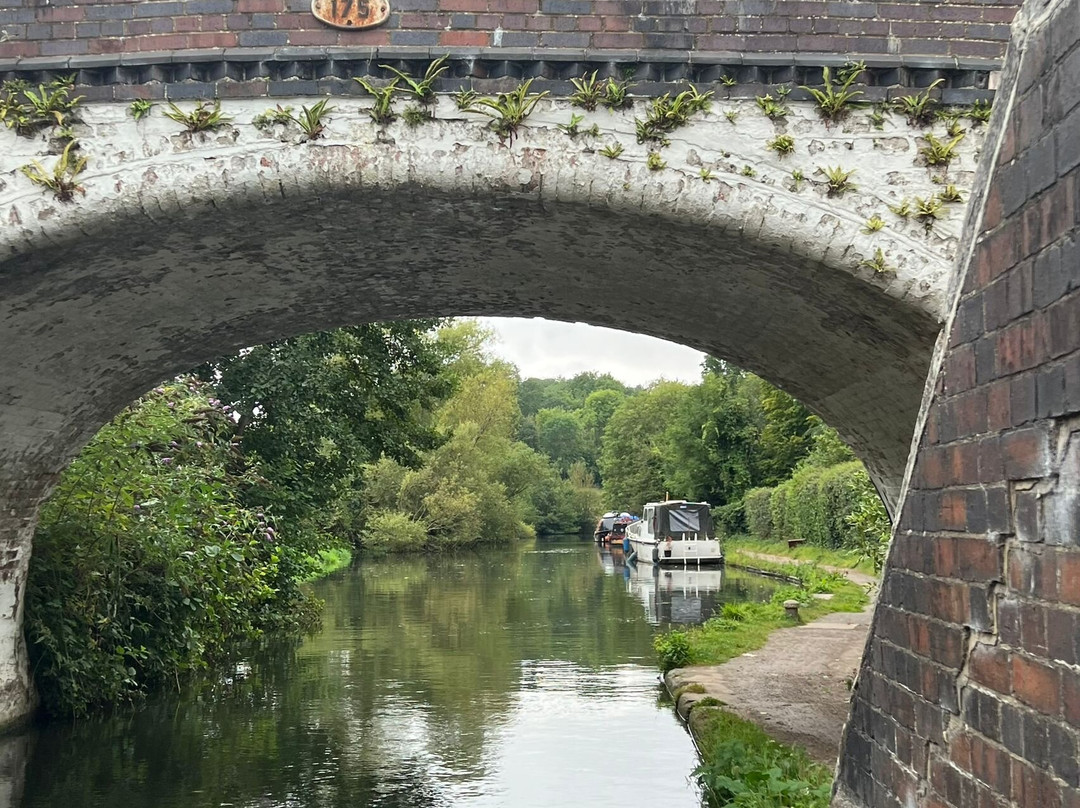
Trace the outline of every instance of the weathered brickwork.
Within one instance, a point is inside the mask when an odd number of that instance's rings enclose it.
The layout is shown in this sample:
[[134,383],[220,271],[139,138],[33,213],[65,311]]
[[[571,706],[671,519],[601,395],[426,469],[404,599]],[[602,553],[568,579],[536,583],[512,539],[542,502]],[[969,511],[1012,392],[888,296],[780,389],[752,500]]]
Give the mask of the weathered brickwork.
[[1,58],[47,57],[192,49],[400,46],[431,48],[582,49],[654,50],[683,52],[891,54],[999,59],[1003,53],[1017,0],[926,3],[901,0],[500,0],[392,0],[392,16],[384,26],[364,31],[342,31],[322,25],[310,15],[310,0],[152,0],[148,2],[5,0],[0,4]]
[[1080,803],[1080,363],[1080,0],[1037,0],[1021,12],[1000,98],[1009,113],[996,120],[986,150],[998,149],[991,178],[969,221],[978,235],[958,284],[955,308],[902,507],[867,654],[856,689],[842,757],[839,801],[869,806],[1012,806],[1062,808]]

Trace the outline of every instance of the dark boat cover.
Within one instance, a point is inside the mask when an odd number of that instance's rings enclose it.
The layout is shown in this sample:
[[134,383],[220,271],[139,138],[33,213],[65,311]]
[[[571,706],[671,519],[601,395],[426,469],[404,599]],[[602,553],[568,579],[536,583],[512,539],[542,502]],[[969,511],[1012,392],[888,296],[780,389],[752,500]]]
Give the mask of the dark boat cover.
[[709,505],[705,503],[669,502],[656,505],[653,518],[658,522],[653,526],[655,535],[663,537],[669,536],[678,537],[688,534],[697,534],[701,537],[714,537],[714,528]]

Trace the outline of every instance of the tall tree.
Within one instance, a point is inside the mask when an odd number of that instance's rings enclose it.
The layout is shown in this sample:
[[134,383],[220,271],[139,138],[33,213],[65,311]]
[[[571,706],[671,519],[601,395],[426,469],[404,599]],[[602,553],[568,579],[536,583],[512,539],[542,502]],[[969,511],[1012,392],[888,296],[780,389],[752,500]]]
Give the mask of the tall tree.
[[443,371],[447,353],[432,334],[437,321],[404,321],[360,326],[296,337],[259,346],[200,369],[201,376],[215,384],[218,398],[237,413],[235,440],[245,455],[258,457],[269,486],[252,492],[259,504],[272,505],[279,516],[297,522],[318,513],[357,477],[362,464],[384,455],[412,464],[438,441],[429,411],[449,392],[451,381]]
[[661,382],[640,394],[626,399],[612,415],[604,432],[600,466],[604,481],[605,496],[610,506],[639,512],[645,502],[662,498],[665,492],[664,479],[666,444],[665,434],[671,412],[676,410],[690,389],[686,385],[670,382]]

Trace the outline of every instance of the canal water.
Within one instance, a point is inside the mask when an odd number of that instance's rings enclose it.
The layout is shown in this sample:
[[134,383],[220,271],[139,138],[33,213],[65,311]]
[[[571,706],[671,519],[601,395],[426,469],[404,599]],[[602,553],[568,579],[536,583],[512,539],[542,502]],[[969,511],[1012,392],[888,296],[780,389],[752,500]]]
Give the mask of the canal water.
[[563,537],[461,555],[367,561],[315,585],[326,604],[321,633],[301,641],[274,643],[215,680],[110,717],[45,724],[10,744],[0,765],[0,789],[26,808],[222,808],[363,808],[586,806],[696,808],[702,799],[690,775],[697,761],[691,740],[663,698],[650,642],[661,625],[700,622],[723,602],[769,597],[771,584],[730,571],[655,571],[646,564],[633,571],[589,540]]

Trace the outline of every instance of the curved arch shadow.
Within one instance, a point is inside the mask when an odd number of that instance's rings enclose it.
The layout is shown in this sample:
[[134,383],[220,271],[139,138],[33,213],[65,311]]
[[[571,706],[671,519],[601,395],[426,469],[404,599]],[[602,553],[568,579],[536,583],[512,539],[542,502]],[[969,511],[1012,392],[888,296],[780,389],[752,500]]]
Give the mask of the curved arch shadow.
[[456,315],[542,317],[619,328],[667,339],[731,360],[784,388],[837,428],[863,458],[890,505],[898,490],[937,328],[934,319],[846,272],[727,230],[641,210],[618,210],[497,189],[467,194],[408,183],[261,199],[240,198],[163,217],[131,216],[85,230],[79,238],[0,262],[0,429],[10,437],[0,449],[0,469],[55,473],[110,416],[161,379],[238,348],[304,332],[384,319]]

